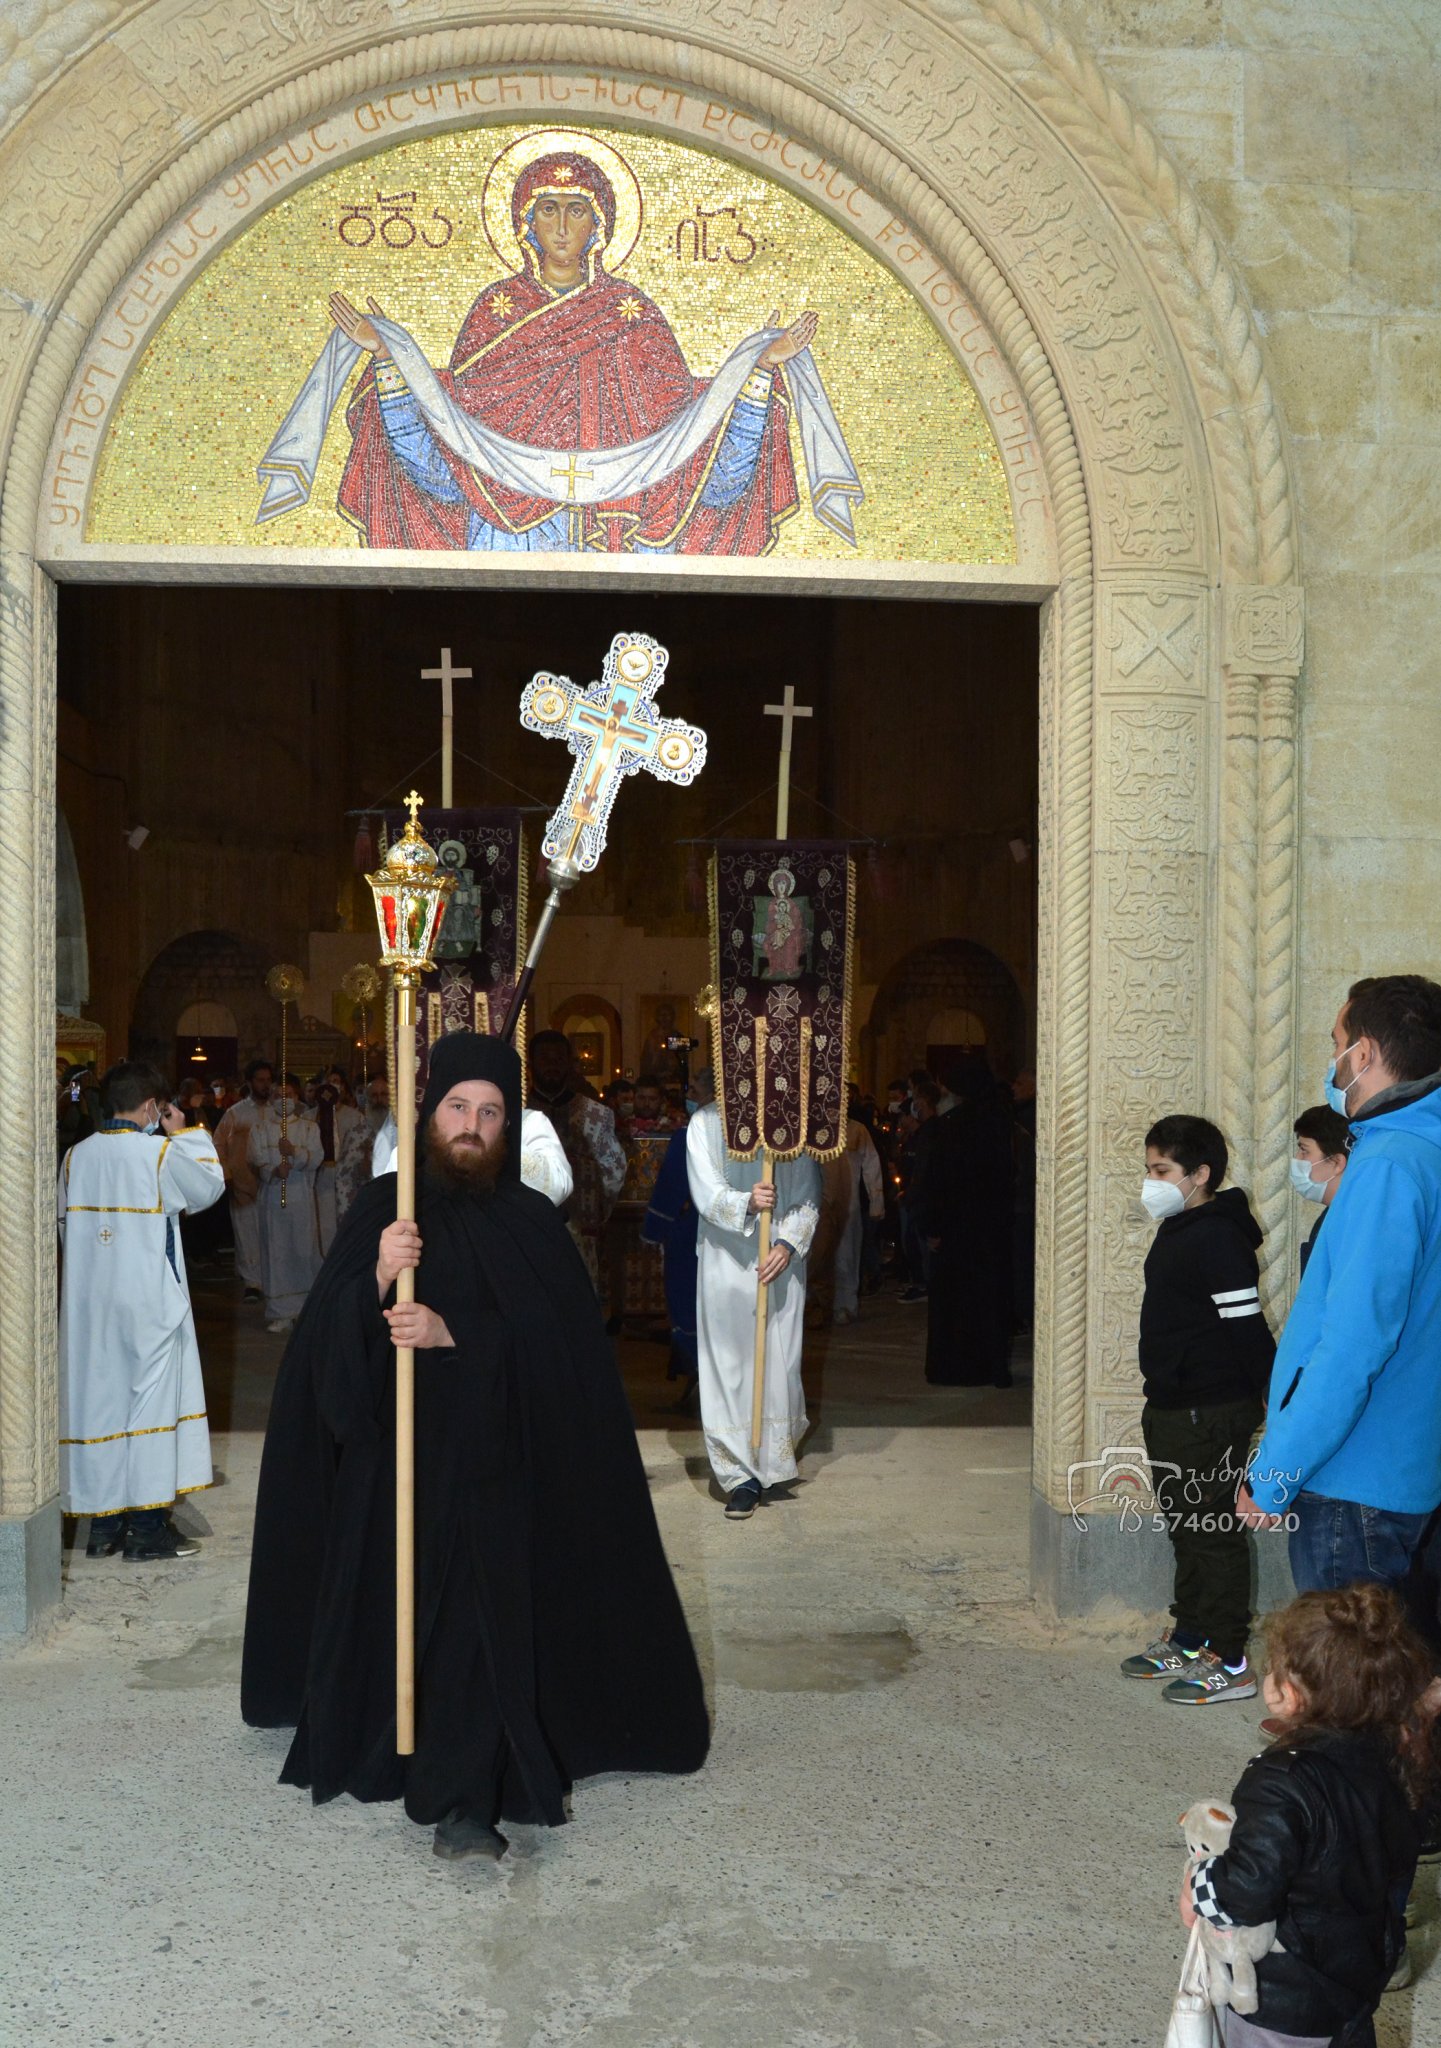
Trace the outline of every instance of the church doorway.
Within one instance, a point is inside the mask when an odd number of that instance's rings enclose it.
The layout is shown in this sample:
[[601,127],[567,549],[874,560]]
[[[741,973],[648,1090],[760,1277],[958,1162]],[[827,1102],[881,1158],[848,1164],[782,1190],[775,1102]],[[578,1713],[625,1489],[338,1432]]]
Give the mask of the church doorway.
[[[252,1056],[274,1057],[280,1014],[264,983],[277,962],[298,965],[306,987],[290,1023],[291,1055],[352,1018],[344,977],[378,951],[356,826],[413,786],[439,799],[440,695],[422,676],[445,646],[474,676],[456,687],[455,799],[458,806],[519,805],[534,843],[569,771],[565,754],[518,723],[519,692],[540,667],[589,683],[617,630],[650,631],[671,651],[660,709],[707,729],[708,766],[688,789],[634,777],[620,795],[603,864],[569,896],[542,963],[531,1019],[567,1032],[597,1088],[644,1063],[659,1034],[703,1035],[694,1000],[712,973],[701,871],[713,840],[773,836],[779,723],[764,711],[789,687],[813,715],[795,726],[790,835],[845,842],[857,873],[850,1079],[884,1108],[888,1080],[927,1063],[944,1079],[956,1047],[980,1055],[1003,1085],[1026,1063],[1036,1034],[1036,872],[1012,850],[1036,842],[1040,745],[1038,611],[1029,605],[660,592],[292,590],[71,584],[59,590],[59,683],[67,753],[108,762],[150,830],[142,850],[124,862],[80,859],[94,925],[133,931],[142,974],[110,973],[98,992],[113,1042],[190,1070],[233,1078]],[[813,1338],[813,1411],[868,1415],[874,1358],[885,1354],[887,1421],[957,1421],[928,1405],[922,1366],[924,1314],[896,1310],[896,1329],[876,1351],[878,1321],[904,1282],[895,1202],[867,1270],[891,1281],[852,1330],[823,1311]],[[623,1361],[638,1416],[667,1415],[676,1390],[664,1378],[663,1326],[627,1315]],[[193,649],[205,648],[204,719],[197,718]],[[1002,1419],[1025,1421],[1029,1388],[1017,1388]],[[223,1010],[230,1030],[201,1031]]]
[[[857,867],[852,1076],[865,1094],[950,1044],[982,1044],[1001,1081],[1029,1060],[1035,1032],[1036,872],[1033,860],[1038,798],[1038,614],[1032,606],[669,593],[314,591],[66,584],[59,591],[59,697],[66,754],[106,761],[149,830],[142,849],[118,861],[87,843],[76,848],[92,930],[133,934],[129,954],[101,961],[90,1005],[116,1043],[172,1063],[196,1005],[225,1007],[236,1060],[273,1053],[279,1018],[264,977],[278,961],[299,964],[307,985],[298,1012],[320,1033],[351,1025],[342,976],[376,951],[369,895],[356,868],[357,816],[392,803],[412,782],[435,803],[439,795],[440,696],[421,676],[445,645],[475,676],[457,686],[455,794],[459,805],[519,805],[535,839],[564,782],[565,756],[518,722],[520,688],[542,666],[587,683],[616,630],[649,630],[671,650],[661,709],[708,730],[708,767],[684,790],[636,777],[624,788],[603,865],[568,898],[536,986],[535,1020],[582,1032],[599,1072],[635,1066],[663,1013],[689,1019],[710,967],[699,872],[711,841],[773,834],[779,722],[764,714],[789,684],[814,716],[795,725],[790,833],[848,843]],[[205,648],[204,717],[198,716],[194,648]]]

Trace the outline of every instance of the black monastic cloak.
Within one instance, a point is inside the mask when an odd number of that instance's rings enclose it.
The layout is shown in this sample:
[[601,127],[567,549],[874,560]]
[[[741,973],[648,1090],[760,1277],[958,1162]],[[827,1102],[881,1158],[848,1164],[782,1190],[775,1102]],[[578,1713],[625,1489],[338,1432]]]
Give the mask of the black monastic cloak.
[[[546,1198],[520,1184],[517,1144],[493,1193],[456,1195],[421,1173],[417,1206],[424,1248],[415,1294],[445,1320],[456,1348],[416,1353],[416,1755],[394,1754],[394,1354],[374,1282],[380,1232],[395,1218],[395,1176],[370,1183],[348,1212],[291,1338],[277,1379],[260,1474],[242,1673],[242,1714],[252,1725],[297,1727],[281,1780],[310,1787],[317,1803],[347,1791],[363,1801],[404,1797],[411,1818],[430,1823],[459,1807],[485,1823],[502,1816],[558,1823],[572,1781],[606,1770],[692,1772],[704,1762],[710,1734],[696,1659],[657,1530],[633,1425],[593,1287],[564,1223]],[[446,1038],[433,1063],[425,1114],[459,1078],[490,1078],[504,1089],[511,1133],[520,1130],[519,1064],[509,1047],[466,1033]]]

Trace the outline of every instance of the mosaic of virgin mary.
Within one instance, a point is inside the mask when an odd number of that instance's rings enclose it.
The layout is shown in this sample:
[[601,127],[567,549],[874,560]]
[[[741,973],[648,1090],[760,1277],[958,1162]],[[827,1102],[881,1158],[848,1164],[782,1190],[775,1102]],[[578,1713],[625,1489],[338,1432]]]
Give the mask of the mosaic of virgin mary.
[[[710,380],[694,377],[664,311],[639,288],[612,275],[633,249],[640,227],[640,189],[619,152],[597,141],[592,150],[554,147],[532,157],[510,184],[508,215],[520,266],[484,287],[471,305],[445,370],[432,369],[411,337],[371,298],[366,313],[336,292],[329,311],[351,361],[370,355],[346,412],[352,443],[339,488],[338,508],[373,548],[765,554],[799,499],[780,367],[788,364],[816,514],[848,537],[860,486],[808,352],[819,323],[811,311],[781,329],[776,320],[738,345]],[[488,225],[498,214],[497,174],[509,177],[508,150],[492,167],[484,204]]]

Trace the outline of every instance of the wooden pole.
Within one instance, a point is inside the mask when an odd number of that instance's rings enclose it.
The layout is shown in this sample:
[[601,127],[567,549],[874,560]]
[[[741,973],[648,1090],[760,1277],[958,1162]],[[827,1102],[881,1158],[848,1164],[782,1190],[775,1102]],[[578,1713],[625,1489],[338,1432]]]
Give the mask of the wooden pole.
[[[397,1754],[409,1757],[415,1750],[414,1587],[414,1349],[396,1346],[396,1684]],[[415,1220],[415,1098],[416,1002],[414,982],[397,975],[396,1081],[397,1159],[397,1221]],[[415,1301],[414,1269],[405,1269],[396,1280],[397,1303]]]
[[[769,1208],[759,1211],[757,1296],[751,1429],[751,1448],[753,1457],[759,1457],[763,1433],[768,1315],[769,1282],[760,1276],[771,1250],[772,1212]],[[757,1111],[763,1127],[768,1026],[764,1016],[756,1019],[756,1089]],[[757,1154],[761,1169],[760,1185],[773,1184],[773,1174],[767,1149],[763,1144]]]
[[[792,730],[795,718],[812,716],[811,708],[796,705],[793,684],[786,684],[782,704],[764,706],[765,715],[776,715],[783,721],[777,793],[776,840],[785,841],[788,830]],[[751,1437],[752,1456],[759,1454],[763,1429],[765,1361],[768,1320],[768,1283],[758,1278]],[[757,1019],[757,1110],[764,1129],[765,1078],[764,1073],[765,1019]],[[758,1269],[763,1266],[771,1251],[772,1210],[760,1211]],[[761,1167],[761,1185],[771,1184],[774,1180],[765,1146],[757,1154]]]
[[[753,1374],[753,1396],[751,1426],[751,1447],[753,1456],[759,1455],[763,1435],[767,1337],[768,1333],[768,1282],[758,1279]],[[759,1251],[758,1268],[764,1266],[771,1249],[772,1211],[764,1208],[759,1215]],[[758,1155],[761,1165],[762,1185],[769,1180],[768,1155],[764,1147]]]

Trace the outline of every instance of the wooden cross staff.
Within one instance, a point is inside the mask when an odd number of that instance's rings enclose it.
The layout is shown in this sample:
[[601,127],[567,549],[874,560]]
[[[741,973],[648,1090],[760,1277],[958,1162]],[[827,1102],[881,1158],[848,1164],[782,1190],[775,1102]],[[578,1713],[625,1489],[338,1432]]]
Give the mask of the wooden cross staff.
[[[770,1255],[773,1211],[769,1206],[759,1211],[759,1245],[751,1436],[752,1455],[758,1457],[763,1433],[769,1282],[760,1276]],[[795,718],[811,718],[813,708],[796,705],[793,685],[787,683],[782,704],[764,706],[764,713],[783,719],[777,794],[776,839],[785,840],[788,830],[792,729]],[[764,1136],[766,1020],[757,1019],[757,1108]],[[761,1170],[761,1185],[775,1186],[764,1143],[757,1154]]]
[[453,681],[472,679],[473,672],[469,667],[454,667],[449,646],[442,648],[440,667],[421,670],[421,680],[439,680],[442,690],[442,784],[441,807],[448,810],[453,807]]

